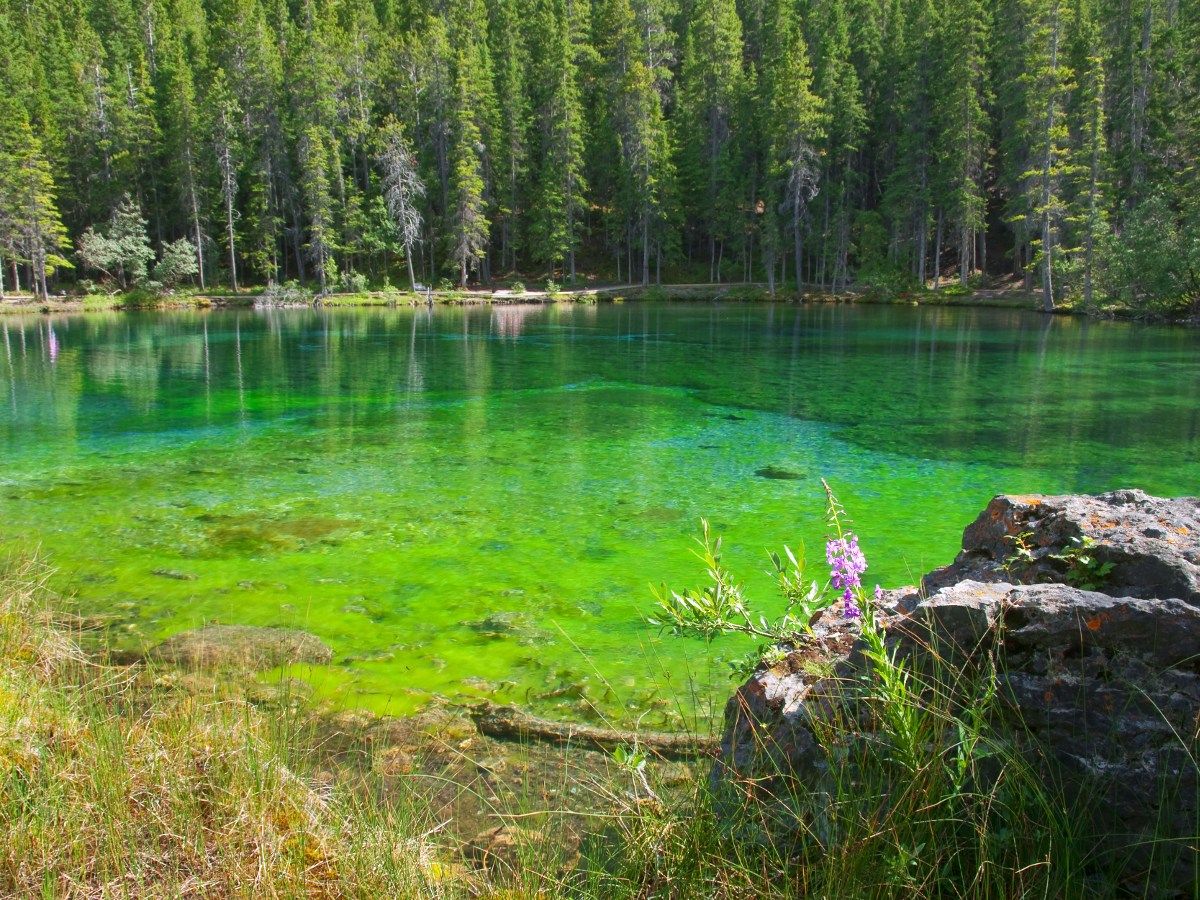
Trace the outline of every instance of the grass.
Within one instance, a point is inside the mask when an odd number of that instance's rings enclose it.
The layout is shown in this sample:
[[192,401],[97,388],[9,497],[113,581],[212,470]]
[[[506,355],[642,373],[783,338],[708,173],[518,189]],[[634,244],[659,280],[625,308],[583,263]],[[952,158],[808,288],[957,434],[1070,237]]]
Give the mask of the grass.
[[[833,685],[823,696],[824,716],[812,719],[822,766],[802,779],[771,770],[710,786],[705,765],[683,781],[633,749],[606,759],[607,776],[598,783],[560,785],[559,798],[586,791],[593,804],[577,850],[562,837],[568,811],[494,799],[496,820],[512,826],[501,848],[458,842],[412,784],[418,777],[386,772],[392,748],[372,747],[363,766],[338,761],[302,702],[285,695],[263,708],[216,679],[146,666],[105,666],[81,651],[77,638],[88,622],[64,612],[64,602],[46,587],[51,570],[35,559],[0,566],[0,894],[17,896],[650,897],[1058,898],[1129,895],[1121,855],[1098,852],[1097,836],[1086,831],[1087,801],[1070,800],[1013,728],[996,728],[995,657],[969,671],[942,664],[919,672],[878,646],[867,648],[869,678]],[[1143,885],[1134,895],[1156,896],[1156,885]]]
[[299,747],[295,720],[268,715],[220,691],[174,690],[169,674],[96,665],[83,655],[54,610],[54,599],[45,586],[48,570],[37,561],[11,564],[0,577],[0,893],[13,896],[452,896],[467,885],[446,885],[441,882],[434,848],[424,838],[429,822],[401,800],[386,802],[366,786],[316,780]]

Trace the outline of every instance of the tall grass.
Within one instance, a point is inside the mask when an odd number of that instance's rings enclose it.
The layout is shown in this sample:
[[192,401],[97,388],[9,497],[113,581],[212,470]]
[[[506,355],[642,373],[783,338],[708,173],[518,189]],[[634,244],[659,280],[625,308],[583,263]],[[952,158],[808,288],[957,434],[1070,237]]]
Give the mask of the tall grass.
[[[948,664],[917,674],[887,652],[866,681],[827,682],[822,700],[823,714],[809,719],[824,763],[798,774],[781,763],[745,778],[731,776],[718,786],[702,781],[682,804],[632,804],[612,825],[611,854],[597,853],[587,893],[607,897],[775,897],[1062,898],[1117,895],[1119,873],[1096,858],[1094,836],[1085,829],[1086,811],[1033,761],[1017,735],[989,730],[990,706],[996,701],[994,672],[956,670]],[[764,740],[759,756],[783,760],[785,750]]]
[[420,811],[399,798],[386,799],[363,784],[347,785],[314,777],[297,745],[295,723],[271,717],[220,691],[171,690],[172,679],[140,668],[118,669],[94,665],[80,652],[60,617],[56,620],[44,564],[30,561],[8,565],[0,574],[0,893],[16,896],[446,896],[460,894],[470,885],[443,879],[432,846],[422,837],[431,827]]
[[[821,763],[798,775],[786,765],[712,783],[704,761],[687,783],[665,778],[637,747],[613,756],[602,783],[579,786],[594,802],[578,858],[572,866],[561,826],[570,812],[514,803],[493,811],[496,822],[526,826],[504,853],[482,848],[469,865],[404,779],[375,780],[368,765],[338,767],[319,751],[320,735],[286,703],[267,713],[217,683],[198,687],[172,671],[98,665],[81,652],[39,561],[24,561],[0,569],[0,894],[15,896],[367,897],[840,898],[1069,898],[1160,895],[1153,875],[1130,882],[1123,855],[1101,850],[1101,835],[1090,832],[1088,800],[1061,787],[1022,730],[997,714],[1000,658],[976,653],[969,667],[931,653],[922,667],[868,638],[863,666],[826,680],[809,704],[822,712],[809,720]],[[1174,854],[1195,852],[1196,837],[1165,834],[1148,837]],[[763,743],[762,757],[783,759],[784,748]],[[577,786],[562,783],[556,796],[569,796]]]

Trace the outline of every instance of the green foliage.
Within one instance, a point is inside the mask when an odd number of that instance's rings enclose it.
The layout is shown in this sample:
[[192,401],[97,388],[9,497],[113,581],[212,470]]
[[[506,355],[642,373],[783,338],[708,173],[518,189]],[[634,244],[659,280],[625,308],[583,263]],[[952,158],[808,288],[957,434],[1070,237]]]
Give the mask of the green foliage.
[[172,288],[185,279],[195,276],[199,271],[195,247],[187,238],[181,238],[163,247],[162,257],[155,266],[153,274],[155,280],[167,288]]
[[1064,563],[1066,567],[1066,578],[1070,584],[1084,590],[1098,590],[1103,587],[1109,575],[1115,567],[1111,561],[1103,561],[1095,554],[1095,541],[1086,536],[1072,538],[1070,544],[1062,553],[1051,554],[1051,558]]
[[694,552],[704,565],[710,584],[702,588],[676,591],[661,584],[654,593],[659,611],[649,619],[651,624],[670,629],[677,634],[692,633],[710,641],[723,634],[739,634],[768,640],[772,645],[790,641],[812,633],[812,625],[836,598],[827,588],[806,578],[803,561],[785,546],[783,556],[774,552],[770,554],[773,572],[784,607],[783,614],[773,619],[752,615],[741,585],[721,563],[721,537],[712,538],[707,520],[702,520],[702,534],[698,541],[699,549]]
[[1104,267],[1101,278],[1109,296],[1134,310],[1149,313],[1175,313],[1196,309],[1200,302],[1200,231],[1183,222],[1162,193],[1155,193],[1133,210],[1119,235],[1114,234],[1103,237],[1099,251]]
[[364,274],[351,271],[341,274],[340,285],[342,290],[348,293],[359,294],[366,292],[368,285],[368,279]]
[[104,233],[89,227],[80,238],[78,253],[85,267],[96,270],[111,278],[115,278],[123,290],[143,284],[147,280],[149,267],[155,258],[146,229],[147,224],[137,203],[127,195],[117,205]]
[[1031,542],[1034,533],[1030,531],[1024,531],[1014,535],[1006,535],[1006,539],[1013,544],[1013,552],[1004,560],[1003,567],[1007,572],[1017,572],[1034,564],[1036,560],[1034,553],[1034,547]]
[[157,251],[186,236],[196,250],[199,287],[219,274],[231,281],[311,280],[328,290],[341,269],[431,283],[447,270],[459,281],[539,268],[575,282],[578,259],[602,268],[617,260],[624,279],[767,283],[895,294],[937,283],[953,270],[960,285],[1013,270],[1039,282],[1046,307],[1063,301],[1172,317],[1194,312],[1199,294],[1197,270],[1200,33],[1189,5],[1081,0],[839,0],[807,5],[780,0],[595,0],[587,5],[559,0],[469,0],[326,4],[237,0],[214,4],[72,4],[51,10],[9,1],[0,6],[7,52],[0,69],[0,254],[40,291],[68,265],[66,247],[82,244],[94,270],[127,289],[143,278],[133,258],[128,272],[95,239],[126,194],[138,205]]

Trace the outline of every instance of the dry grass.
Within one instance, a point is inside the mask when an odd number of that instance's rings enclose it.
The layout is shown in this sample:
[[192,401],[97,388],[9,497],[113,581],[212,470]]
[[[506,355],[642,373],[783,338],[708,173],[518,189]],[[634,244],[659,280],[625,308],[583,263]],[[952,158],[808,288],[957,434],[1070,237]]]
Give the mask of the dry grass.
[[472,886],[460,873],[447,880],[418,811],[399,800],[386,800],[366,784],[316,778],[296,761],[300,756],[279,737],[290,730],[243,701],[215,690],[206,695],[171,689],[171,679],[140,669],[115,669],[90,663],[52,611],[55,600],[46,587],[47,568],[35,560],[8,565],[0,575],[0,893],[8,895],[102,897],[198,896],[453,896]]

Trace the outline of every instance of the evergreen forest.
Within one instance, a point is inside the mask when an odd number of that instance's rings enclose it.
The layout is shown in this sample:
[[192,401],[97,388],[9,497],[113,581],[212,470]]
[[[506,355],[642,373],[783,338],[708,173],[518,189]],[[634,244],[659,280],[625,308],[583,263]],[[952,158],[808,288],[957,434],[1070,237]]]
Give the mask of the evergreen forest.
[[1018,279],[1049,309],[1065,301],[1177,312],[1200,300],[1200,0],[0,0],[0,289],[32,292],[188,284],[207,290],[298,281],[322,292],[369,284],[491,284],[519,278],[606,279],[629,284],[747,282],[838,292],[865,286],[892,292]]

